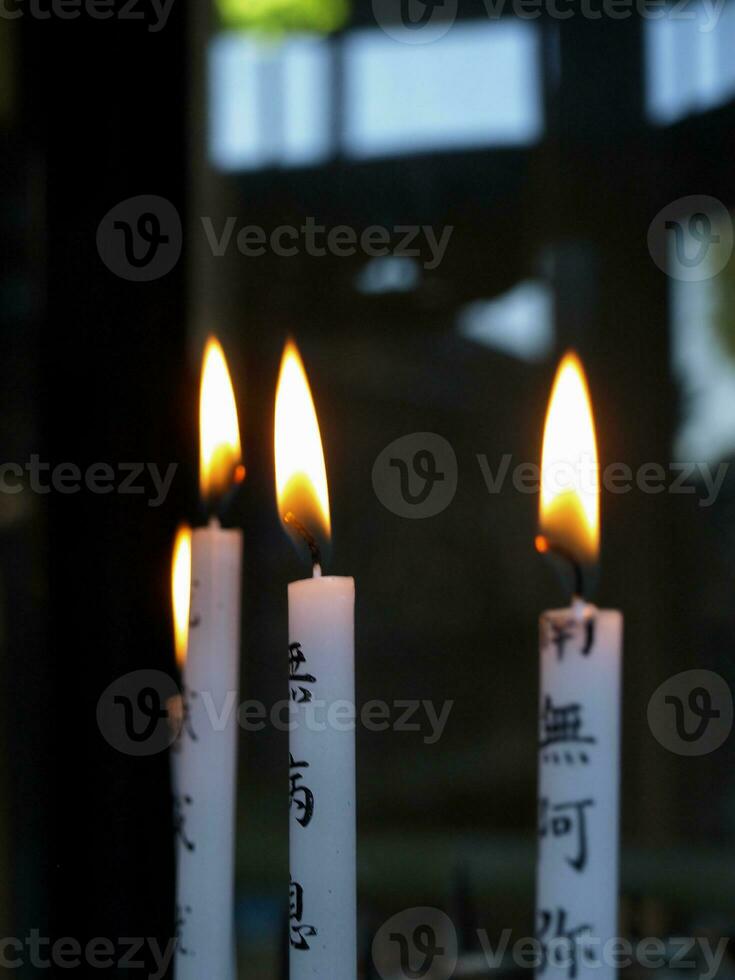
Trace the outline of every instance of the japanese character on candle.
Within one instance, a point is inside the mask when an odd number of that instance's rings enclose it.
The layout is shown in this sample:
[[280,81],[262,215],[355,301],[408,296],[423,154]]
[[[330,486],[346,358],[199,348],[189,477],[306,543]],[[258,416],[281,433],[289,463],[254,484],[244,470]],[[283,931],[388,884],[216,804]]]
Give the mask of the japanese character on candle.
[[[580,625],[576,619],[569,619],[564,621],[551,621],[545,623],[546,627],[542,639],[542,650],[545,650],[548,645],[552,645],[556,648],[558,660],[563,661],[568,641],[573,640]],[[593,650],[595,635],[595,617],[588,617],[584,623],[584,643],[579,652],[584,656],[589,656]]]
[[305,785],[299,785],[304,776],[298,769],[308,769],[311,765],[305,761],[297,761],[290,753],[290,796],[289,800],[290,806],[294,806],[297,812],[296,820],[303,827],[307,827],[311,821],[314,811],[315,800],[313,792]]
[[176,914],[174,926],[175,936],[177,939],[177,953],[184,956],[188,956],[193,955],[192,951],[184,945],[183,939],[184,937],[184,928],[186,925],[188,917],[192,912],[192,907],[187,905],[183,906],[177,903],[176,908]]
[[590,799],[551,804],[548,798],[542,797],[539,802],[539,837],[543,839],[550,835],[553,838],[572,837],[575,845],[573,858],[568,855],[564,858],[570,866],[580,873],[587,866],[588,850],[586,810],[594,805],[594,800]]
[[313,695],[309,688],[302,686],[307,684],[312,685],[316,683],[316,677],[308,673],[299,673],[299,669],[307,662],[300,643],[291,643],[289,647],[290,682],[297,682],[290,688],[291,700],[299,704],[311,703]]
[[[596,743],[596,737],[583,733],[583,705],[575,702],[559,705],[555,705],[551,697],[547,695],[544,699],[541,720],[541,737],[539,745],[540,750],[562,745],[592,745]],[[588,763],[588,757],[585,752],[580,752],[579,756],[580,762]],[[569,753],[565,753],[566,762],[574,762],[574,757]],[[559,756],[552,752],[551,757],[555,762],[559,760]],[[550,756],[544,755],[544,761],[549,761]]]
[[541,964],[538,972],[542,975],[548,965],[566,968],[569,980],[575,980],[579,970],[581,952],[583,957],[587,949],[583,938],[592,936],[592,926],[588,923],[583,923],[575,927],[567,926],[568,910],[558,906],[555,910],[547,910],[543,909],[539,911],[539,927],[537,933],[541,948]]
[[[192,741],[196,742],[198,737],[194,729],[191,714],[189,695],[185,688],[182,697],[182,712],[181,729]],[[194,698],[198,697],[194,691],[190,697]]]
[[193,800],[191,796],[187,794],[174,797],[174,829],[175,835],[179,838],[186,849],[192,853],[195,849],[195,843],[188,839],[186,832],[186,819],[185,806],[191,806]]
[[290,906],[289,910],[290,924],[290,943],[293,949],[304,951],[308,951],[310,947],[307,939],[317,936],[318,932],[314,926],[302,923],[304,908],[304,889],[300,884],[291,880],[290,887]]

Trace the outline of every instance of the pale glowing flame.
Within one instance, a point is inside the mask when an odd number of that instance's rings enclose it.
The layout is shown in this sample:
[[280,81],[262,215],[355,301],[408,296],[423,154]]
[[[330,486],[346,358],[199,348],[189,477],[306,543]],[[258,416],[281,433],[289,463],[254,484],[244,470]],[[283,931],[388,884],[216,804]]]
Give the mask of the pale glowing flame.
[[595,431],[590,397],[583,367],[576,354],[570,352],[563,359],[558,369],[549,404],[543,440],[540,506],[540,528],[542,536],[537,543],[540,550],[556,549],[566,553],[578,562],[587,563],[596,561],[599,550],[599,471]]
[[187,658],[190,613],[191,569],[191,529],[187,526],[181,526],[177,532],[174,545],[171,574],[171,587],[176,657],[179,667],[183,669]]
[[288,524],[287,516],[291,515],[311,534],[329,537],[331,530],[329,498],[325,462],[316,412],[306,373],[298,349],[290,341],[284,350],[277,389],[275,411],[275,461],[277,500],[281,519]]
[[232,384],[223,350],[219,342],[213,336],[207,342],[203,363],[200,393],[200,485],[202,496],[206,501],[221,496],[245,477],[241,462],[242,455],[236,403]]

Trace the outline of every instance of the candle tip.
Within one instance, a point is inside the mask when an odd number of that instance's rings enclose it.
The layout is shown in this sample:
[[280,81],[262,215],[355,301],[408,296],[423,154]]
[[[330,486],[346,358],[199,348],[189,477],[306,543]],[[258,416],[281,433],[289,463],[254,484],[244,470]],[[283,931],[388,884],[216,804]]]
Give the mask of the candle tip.
[[587,605],[583,597],[580,595],[575,594],[572,598],[571,607],[573,617],[579,624],[584,623]]
[[322,558],[319,544],[313,534],[296,517],[290,510],[285,515],[283,519],[286,526],[291,527],[299,538],[304,541],[309,549],[314,569],[319,568],[319,575],[321,575],[321,564]]

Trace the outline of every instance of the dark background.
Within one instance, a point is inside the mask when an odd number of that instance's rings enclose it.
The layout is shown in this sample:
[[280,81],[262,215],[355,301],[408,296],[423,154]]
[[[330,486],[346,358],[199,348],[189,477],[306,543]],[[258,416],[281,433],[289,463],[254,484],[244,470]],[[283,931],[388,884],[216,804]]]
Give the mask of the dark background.
[[[326,450],[334,530],[333,570],[358,580],[358,698],[455,700],[442,741],[427,747],[419,734],[358,732],[361,929],[367,951],[371,934],[389,915],[411,905],[437,905],[490,932],[532,929],[535,802],[536,622],[539,611],[565,600],[556,580],[533,550],[537,500],[507,485],[498,496],[488,495],[475,456],[538,461],[543,416],[557,358],[569,346],[577,347],[589,372],[602,461],[667,463],[690,405],[672,366],[672,285],[647,252],[647,229],[660,208],[687,194],[708,194],[734,207],[735,104],[724,102],[660,127],[646,117],[644,26],[640,19],[541,21],[545,133],[529,146],[445,150],[357,162],[338,156],[317,167],[221,174],[207,164],[206,38],[222,29],[215,16],[177,0],[165,29],[153,34],[139,21],[0,20],[0,125],[2,136],[0,427],[3,460],[25,463],[34,453],[52,464],[139,461],[180,464],[171,493],[159,509],[141,495],[0,494],[0,933],[77,937],[173,936],[173,850],[167,756],[133,760],[106,744],[96,724],[96,702],[111,680],[138,668],[173,669],[167,571],[173,532],[180,519],[200,520],[196,483],[197,378],[203,338],[214,329],[225,343],[238,397],[248,478],[230,518],[246,530],[242,695],[271,703],[284,697],[285,584],[303,573],[279,525],[273,491],[272,408],[278,361],[285,336],[296,336],[309,371]],[[733,740],[704,758],[686,759],[664,749],[647,726],[646,707],[659,683],[681,670],[703,666],[733,682],[735,477],[729,476],[714,507],[700,508],[697,495],[604,495],[599,601],[626,613],[622,896],[625,930],[646,935],[700,929],[728,936],[733,914]],[[231,215],[269,229],[313,214],[326,225],[423,224],[456,226],[444,263],[407,292],[366,295],[354,288],[363,258],[213,258],[203,252],[199,217]],[[287,876],[286,737],[270,729],[241,737],[238,921],[242,953],[258,978],[278,977]],[[371,485],[372,462],[393,438],[427,430],[450,440],[459,461],[459,489],[451,507],[428,521],[402,520],[380,505]],[[110,207],[137,194],[159,194],[174,203],[185,225],[183,260],[157,282],[132,283],[117,277],[100,261],[96,229]],[[553,297],[555,334],[551,350],[533,361],[472,342],[456,330],[457,313],[469,301],[501,295],[542,268]],[[356,3],[351,26],[375,27],[369,4]],[[466,3],[461,17],[482,20],[483,6]],[[726,305],[723,330],[731,337],[733,310]]]

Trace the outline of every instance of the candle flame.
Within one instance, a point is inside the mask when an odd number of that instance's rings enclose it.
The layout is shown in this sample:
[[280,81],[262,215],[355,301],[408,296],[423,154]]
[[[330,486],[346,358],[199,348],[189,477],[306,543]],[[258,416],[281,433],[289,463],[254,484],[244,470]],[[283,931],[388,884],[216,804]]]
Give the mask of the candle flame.
[[200,389],[200,486],[202,497],[208,501],[222,496],[235,484],[243,480],[245,473],[241,458],[241,446],[236,403],[231,379],[223,350],[216,338],[210,337],[205,348]]
[[176,659],[180,669],[184,668],[187,658],[190,611],[191,569],[191,529],[183,524],[177,531],[174,545],[171,575],[171,585]]
[[313,538],[329,538],[331,531],[330,507],[325,463],[317,415],[305,370],[297,346],[289,341],[284,349],[276,395],[274,441],[277,500],[281,519],[293,534],[294,526]]
[[596,561],[599,550],[599,476],[597,447],[591,401],[583,366],[575,353],[568,352],[558,368],[547,413],[542,452],[540,511],[540,535],[535,545],[542,552],[556,548],[580,563],[590,563]]

